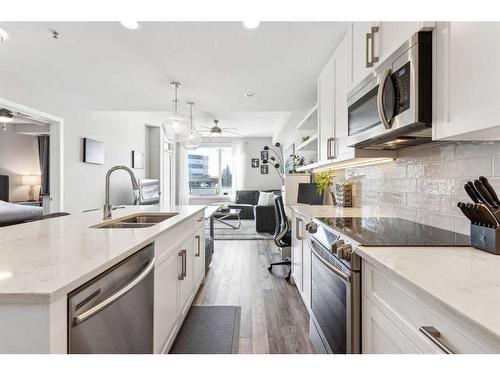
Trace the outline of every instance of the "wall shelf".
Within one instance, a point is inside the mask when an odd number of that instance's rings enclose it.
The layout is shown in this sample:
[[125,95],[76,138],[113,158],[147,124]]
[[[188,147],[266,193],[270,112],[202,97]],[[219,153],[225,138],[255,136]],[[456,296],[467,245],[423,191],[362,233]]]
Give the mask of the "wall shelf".
[[311,135],[310,138],[297,146],[296,152],[303,151],[317,151],[318,145],[317,146],[318,133]]
[[317,119],[318,109],[318,104],[316,103],[304,116],[295,129],[300,130],[313,130],[317,129],[318,125]]

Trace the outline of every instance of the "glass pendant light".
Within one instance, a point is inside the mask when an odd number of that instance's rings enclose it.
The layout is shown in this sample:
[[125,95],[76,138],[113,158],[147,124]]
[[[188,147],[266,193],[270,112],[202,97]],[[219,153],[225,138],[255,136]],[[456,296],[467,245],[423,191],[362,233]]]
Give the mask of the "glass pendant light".
[[184,141],[186,137],[188,129],[188,123],[183,117],[179,115],[178,110],[178,98],[177,93],[178,89],[181,85],[177,82],[171,82],[171,86],[174,88],[173,111],[173,115],[166,119],[161,125],[166,138],[167,142],[171,143],[180,142]]
[[186,137],[183,144],[184,144],[185,149],[189,150],[193,150],[197,149],[200,145],[202,140],[202,137],[200,133],[196,131],[195,127],[194,126],[194,122],[193,111],[194,103],[190,102],[186,103],[189,107],[189,119],[190,127]]

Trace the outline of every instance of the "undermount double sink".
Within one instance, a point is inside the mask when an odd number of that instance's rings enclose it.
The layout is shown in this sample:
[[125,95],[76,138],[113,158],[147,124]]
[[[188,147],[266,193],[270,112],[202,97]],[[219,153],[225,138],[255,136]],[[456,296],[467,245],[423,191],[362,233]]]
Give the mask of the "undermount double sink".
[[134,214],[120,218],[107,222],[101,223],[91,227],[91,228],[114,229],[124,228],[125,229],[141,228],[145,228],[153,226],[168,219],[173,217],[179,213],[137,213],[139,214]]

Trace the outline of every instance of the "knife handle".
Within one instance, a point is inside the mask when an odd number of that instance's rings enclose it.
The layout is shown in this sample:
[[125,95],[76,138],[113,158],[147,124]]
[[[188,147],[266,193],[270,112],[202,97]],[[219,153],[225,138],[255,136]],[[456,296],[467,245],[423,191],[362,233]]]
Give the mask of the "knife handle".
[[489,182],[487,178],[483,176],[480,176],[479,179],[483,184],[486,189],[489,193],[493,199],[493,200],[497,205],[498,206],[500,205],[500,201],[496,193],[496,192]]
[[477,204],[478,209],[479,211],[486,220],[487,218],[487,222],[490,223],[493,228],[499,228],[500,224],[497,218],[494,214],[486,205],[482,204]]
[[474,203],[479,203],[480,201],[477,195],[474,187],[471,181],[468,181],[464,186],[465,191]]
[[479,194],[483,199],[484,203],[496,209],[498,207],[489,193],[481,181],[476,179],[475,181],[474,179],[474,186],[478,192]]
[[457,205],[460,209],[464,215],[465,216],[472,222],[470,223],[474,223],[474,218],[469,211],[466,206],[465,203],[461,202],[458,202]]

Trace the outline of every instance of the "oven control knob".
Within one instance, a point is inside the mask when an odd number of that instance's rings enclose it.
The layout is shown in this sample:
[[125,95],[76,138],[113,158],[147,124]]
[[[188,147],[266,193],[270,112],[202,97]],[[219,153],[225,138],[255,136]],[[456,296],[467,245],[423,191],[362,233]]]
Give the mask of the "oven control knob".
[[332,245],[332,251],[335,255],[337,252],[338,248],[342,246],[344,244],[344,240],[339,240],[335,241]]
[[344,244],[337,249],[337,257],[340,259],[349,261],[351,259],[352,249],[352,245],[348,244]]
[[316,233],[318,228],[318,224],[315,223],[311,221],[307,224],[306,225],[306,230],[310,233]]

